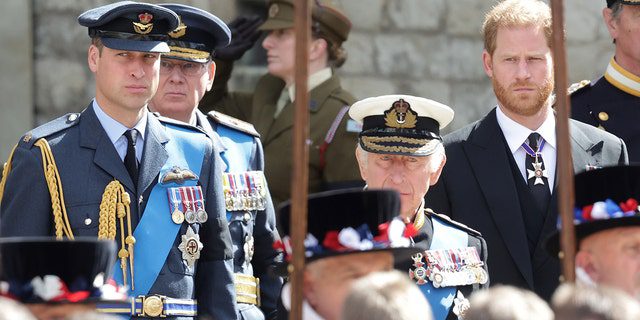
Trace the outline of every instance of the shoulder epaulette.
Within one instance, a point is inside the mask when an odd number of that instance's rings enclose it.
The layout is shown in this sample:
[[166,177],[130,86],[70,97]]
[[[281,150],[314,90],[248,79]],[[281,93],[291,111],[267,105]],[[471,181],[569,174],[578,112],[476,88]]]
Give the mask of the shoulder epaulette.
[[258,133],[253,125],[249,123],[227,115],[219,112],[214,111],[210,111],[207,115],[210,119],[214,120],[215,122],[240,131],[259,138],[260,134]]
[[190,124],[181,121],[166,117],[162,116],[158,113],[153,111],[152,115],[156,117],[160,122],[169,124],[183,128],[192,130],[192,131],[200,133],[205,133],[204,131]]
[[25,134],[21,139],[20,144],[30,149],[36,141],[41,138],[47,137],[56,133],[62,131],[75,125],[79,123],[80,113],[69,113],[44,124],[38,127],[33,129]]
[[443,214],[436,213],[432,210],[428,208],[425,208],[425,212],[426,212],[432,216],[438,218],[444,222],[453,226],[457,228],[465,231],[470,234],[481,237],[482,236],[480,232],[471,228],[464,224],[457,222],[453,220],[448,216]]
[[348,92],[341,88],[338,90],[333,90],[330,95],[331,97],[336,99],[340,101],[344,104],[349,106],[355,102],[356,101],[354,97]]
[[590,88],[590,86],[589,86],[591,82],[590,80],[582,80],[582,81],[575,83],[571,84],[567,90],[567,92],[570,96],[571,95],[580,91],[581,91],[586,88]]

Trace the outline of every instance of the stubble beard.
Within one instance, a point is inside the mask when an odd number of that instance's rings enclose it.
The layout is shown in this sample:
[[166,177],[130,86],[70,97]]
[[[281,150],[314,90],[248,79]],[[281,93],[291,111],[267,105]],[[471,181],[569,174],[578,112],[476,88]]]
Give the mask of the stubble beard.
[[[553,91],[554,83],[553,77],[547,78],[545,82],[540,85],[536,85],[529,82],[517,82],[506,88],[493,76],[492,81],[495,94],[499,103],[507,110],[514,114],[527,117],[537,114],[541,109],[545,107]],[[532,99],[528,96],[513,93],[513,87],[535,87],[536,94]]]

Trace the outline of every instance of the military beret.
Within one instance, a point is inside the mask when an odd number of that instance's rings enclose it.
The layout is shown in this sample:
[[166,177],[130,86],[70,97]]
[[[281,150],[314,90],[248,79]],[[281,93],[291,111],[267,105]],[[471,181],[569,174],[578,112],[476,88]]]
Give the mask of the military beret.
[[[328,0],[313,1],[312,12],[312,27],[320,33],[320,35],[339,45],[343,42],[347,40],[351,27],[351,22],[337,7]],[[259,26],[261,30],[272,30],[292,28],[294,24],[294,13],[293,0],[270,0],[268,6],[268,18],[263,25]]]
[[[109,293],[101,289],[111,276],[116,256],[116,245],[114,241],[80,237],[73,240],[57,240],[47,237],[16,237],[0,239],[1,278],[8,283],[8,287],[2,289],[2,295],[12,297],[24,303],[62,302],[69,303],[97,302],[109,299]],[[125,290],[120,298],[126,298]]]
[[623,4],[632,5],[640,5],[640,0],[607,0],[607,7],[611,8],[610,7],[617,2],[619,2]]
[[117,50],[125,50],[147,52],[157,52],[162,53],[169,52],[169,48],[166,43],[167,33],[175,29],[178,25],[178,17],[173,11],[156,5],[127,1],[122,1],[89,10],[81,14],[78,18],[79,24],[88,28],[90,38],[100,38],[105,47]]
[[[368,252],[388,251],[393,255],[395,262],[401,264],[407,262],[412,254],[417,253],[421,249],[408,247],[397,243],[392,244],[389,238],[394,238],[388,233],[388,223],[398,216],[400,207],[400,200],[397,192],[390,190],[343,189],[312,194],[308,196],[308,235],[305,241],[306,255],[306,261],[311,262],[319,259],[341,255]],[[282,241],[279,241],[273,246],[284,250],[288,261],[289,259],[290,240],[291,202],[287,201],[279,207],[278,228],[282,236]],[[404,225],[398,218],[394,220]]]
[[359,144],[366,152],[379,153],[418,156],[427,156],[433,153],[441,142],[440,129],[450,123],[454,115],[454,111],[448,106],[429,99],[406,95],[386,95],[373,97],[355,102],[349,109],[349,116],[362,125],[362,130],[359,135]]
[[[640,211],[638,207],[638,201],[640,201],[640,166],[636,165],[629,166],[616,166],[582,172],[575,176],[575,197],[574,222],[577,244],[583,239],[597,232],[609,229],[628,226],[640,226]],[[557,229],[547,240],[546,245],[547,249],[552,255],[556,256],[559,250],[559,243],[560,233]],[[558,226],[562,225],[559,220]]]
[[218,48],[227,46],[230,42],[231,37],[231,33],[227,25],[220,19],[214,15],[198,8],[180,4],[161,4],[159,5],[173,11],[180,17],[180,23],[178,27],[168,33],[169,37],[168,42],[171,51],[164,56],[167,57],[204,63],[209,60],[213,51]]

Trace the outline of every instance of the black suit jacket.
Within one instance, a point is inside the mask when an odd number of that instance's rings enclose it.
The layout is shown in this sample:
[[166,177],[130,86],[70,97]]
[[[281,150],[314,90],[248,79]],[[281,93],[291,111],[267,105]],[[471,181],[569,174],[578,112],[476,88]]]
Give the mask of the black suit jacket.
[[[428,193],[427,206],[440,213],[448,215],[453,219],[481,232],[488,245],[489,272],[492,285],[499,284],[509,284],[535,291],[539,295],[548,300],[559,283],[560,267],[558,259],[547,254],[543,247],[544,240],[556,228],[557,216],[557,186],[553,193],[540,238],[533,254],[530,255],[519,200],[512,169],[508,157],[512,157],[505,146],[503,134],[497,122],[495,108],[484,118],[444,137],[447,160],[440,180]],[[606,166],[629,163],[625,143],[616,136],[574,120],[570,120],[571,141],[574,171],[579,172],[584,171],[587,165],[596,166]]]

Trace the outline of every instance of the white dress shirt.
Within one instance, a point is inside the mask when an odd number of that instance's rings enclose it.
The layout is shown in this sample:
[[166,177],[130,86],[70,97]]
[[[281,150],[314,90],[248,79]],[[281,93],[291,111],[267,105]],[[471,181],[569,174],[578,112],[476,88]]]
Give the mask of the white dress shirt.
[[[92,105],[94,111],[99,121],[106,132],[110,140],[114,146],[118,154],[123,162],[127,151],[127,139],[124,135],[125,132],[130,129],[108,115],[100,107],[94,98]],[[144,139],[147,121],[148,112],[147,111],[140,121],[132,128],[138,131],[135,147],[136,153],[136,158],[140,164],[143,151],[144,143]]]

